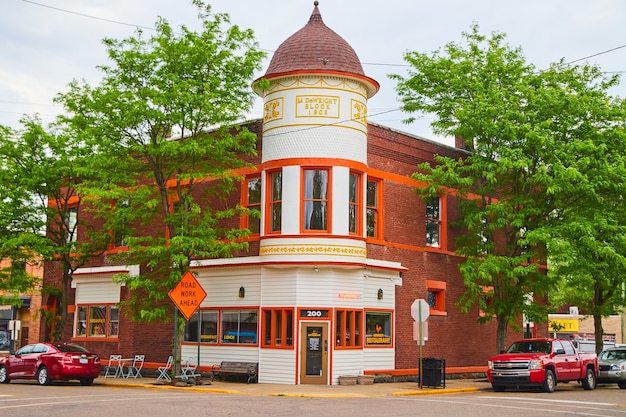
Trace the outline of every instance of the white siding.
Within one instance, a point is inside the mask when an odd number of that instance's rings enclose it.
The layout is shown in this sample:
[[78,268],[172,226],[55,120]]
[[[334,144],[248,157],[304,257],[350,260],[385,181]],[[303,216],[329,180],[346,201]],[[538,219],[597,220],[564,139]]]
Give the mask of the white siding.
[[351,375],[354,376],[363,374],[364,366],[364,350],[335,350],[333,355],[332,384],[337,386],[340,376],[347,376]]
[[[259,383],[296,384],[296,353],[295,348],[290,350],[284,349],[261,349],[260,353],[261,361],[259,372]],[[264,372],[264,369],[266,369],[272,372]]]
[[[379,369],[395,369],[395,354],[393,348],[373,348],[367,349],[367,347],[364,351],[364,369],[370,369],[368,370]],[[418,358],[415,358],[416,367]]]

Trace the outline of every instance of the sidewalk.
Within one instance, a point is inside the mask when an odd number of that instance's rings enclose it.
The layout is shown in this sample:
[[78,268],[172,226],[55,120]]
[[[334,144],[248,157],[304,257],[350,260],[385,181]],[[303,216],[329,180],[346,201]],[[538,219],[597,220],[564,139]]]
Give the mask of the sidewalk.
[[491,385],[484,379],[454,379],[446,381],[446,387],[423,387],[421,390],[416,382],[378,383],[367,385],[360,384],[352,385],[294,385],[235,382],[203,379],[198,385],[174,384],[157,382],[155,378],[146,377],[137,379],[111,378],[105,378],[101,376],[95,380],[93,384],[122,387],[142,387],[152,389],[163,389],[232,394],[241,394],[261,396],[325,397],[349,398],[395,396],[409,396],[473,392],[485,390],[491,390]]

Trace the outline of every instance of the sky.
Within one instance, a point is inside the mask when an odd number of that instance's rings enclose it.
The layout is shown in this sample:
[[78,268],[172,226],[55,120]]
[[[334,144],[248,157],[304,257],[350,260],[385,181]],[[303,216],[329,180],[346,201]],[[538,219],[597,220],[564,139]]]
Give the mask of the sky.
[[[325,24],[348,42],[359,56],[366,75],[380,82],[380,91],[368,102],[368,119],[373,122],[414,135],[452,145],[451,139],[434,135],[430,127],[431,117],[422,117],[409,126],[402,121],[409,116],[401,111],[395,88],[396,82],[388,78],[389,73],[406,75],[407,67],[403,59],[404,52],[412,51],[429,54],[451,42],[462,42],[462,36],[475,22],[480,28],[480,33],[487,35],[495,31],[506,34],[506,43],[513,47],[520,47],[527,61],[542,70],[562,58],[567,62],[587,62],[598,65],[607,73],[626,72],[626,1],[620,0],[387,0],[320,0],[318,6]],[[64,110],[53,102],[54,95],[67,91],[67,85],[74,79],[83,79],[93,86],[98,85],[101,75],[96,66],[108,64],[102,38],[127,39],[140,26],[148,36],[160,16],[176,29],[183,25],[198,31],[197,9],[187,0],[2,0],[0,19],[0,125],[17,128],[22,115],[38,114],[47,124]],[[214,12],[227,13],[234,25],[253,30],[260,47],[269,54],[257,76],[264,75],[273,53],[284,40],[306,25],[314,7],[313,0],[207,0]],[[259,97],[249,118],[261,118],[262,105]],[[616,96],[626,97],[626,80],[611,93]]]

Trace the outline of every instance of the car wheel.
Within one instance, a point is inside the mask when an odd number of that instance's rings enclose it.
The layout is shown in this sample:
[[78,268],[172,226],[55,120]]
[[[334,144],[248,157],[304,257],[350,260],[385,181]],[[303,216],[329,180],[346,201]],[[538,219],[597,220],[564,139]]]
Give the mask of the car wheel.
[[542,391],[547,393],[551,393],[554,392],[556,385],[556,379],[553,371],[549,369],[545,371],[545,379],[542,387]]
[[492,386],[493,390],[496,392],[503,392],[507,389],[506,388],[505,386],[493,385]]
[[94,378],[83,378],[81,379],[80,380],[80,384],[83,386],[89,386],[93,384]]
[[10,381],[9,377],[8,376],[8,372],[5,366],[0,366],[0,383],[9,383]]
[[591,390],[595,389],[596,385],[596,375],[593,368],[587,368],[585,377],[582,381],[582,385],[585,390]]
[[48,385],[52,382],[51,381],[47,367],[43,366],[38,370],[37,375],[37,379],[39,384],[42,385]]
[[626,381],[622,381],[618,382],[618,387],[621,389],[626,389]]

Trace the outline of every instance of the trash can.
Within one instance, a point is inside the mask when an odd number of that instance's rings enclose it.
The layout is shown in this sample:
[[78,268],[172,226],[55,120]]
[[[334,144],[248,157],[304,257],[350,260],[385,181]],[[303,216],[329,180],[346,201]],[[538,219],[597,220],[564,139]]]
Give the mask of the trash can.
[[421,385],[429,387],[437,387],[441,386],[443,380],[443,386],[445,389],[445,359],[437,358],[422,358],[422,368],[420,371]]

